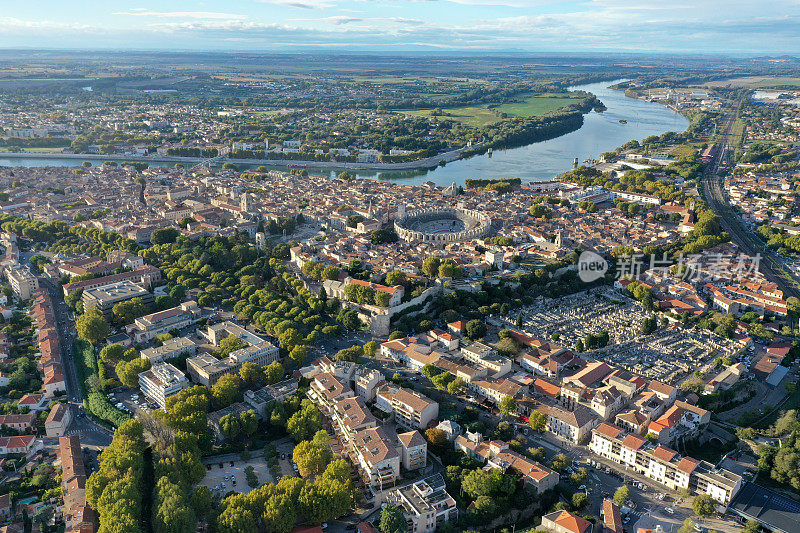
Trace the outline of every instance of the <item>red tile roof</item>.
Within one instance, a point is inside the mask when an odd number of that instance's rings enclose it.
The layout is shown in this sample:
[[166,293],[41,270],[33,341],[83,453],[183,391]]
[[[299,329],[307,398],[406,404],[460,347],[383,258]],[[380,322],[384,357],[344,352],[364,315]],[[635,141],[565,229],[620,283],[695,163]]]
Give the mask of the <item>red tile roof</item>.
[[628,434],[622,441],[622,445],[626,447],[634,450],[638,450],[640,448],[645,444],[645,440],[633,434]]
[[616,438],[622,431],[622,429],[614,425],[606,423],[602,423],[595,431],[603,435],[605,435],[611,438]]

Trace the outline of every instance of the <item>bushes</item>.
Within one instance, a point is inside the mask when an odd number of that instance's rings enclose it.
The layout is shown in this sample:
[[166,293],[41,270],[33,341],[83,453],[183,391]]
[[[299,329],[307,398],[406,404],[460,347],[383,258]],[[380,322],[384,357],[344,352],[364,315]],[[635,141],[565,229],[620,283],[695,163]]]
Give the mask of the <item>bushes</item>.
[[89,414],[101,421],[117,427],[130,419],[128,415],[113,406],[104,394],[100,390],[102,385],[94,350],[90,343],[83,339],[77,339],[74,343],[73,348],[79,381],[84,398],[84,407]]
[[103,393],[94,391],[89,393],[84,403],[86,410],[92,415],[100,420],[109,424],[115,427],[119,426],[130,418],[129,416],[113,406]]

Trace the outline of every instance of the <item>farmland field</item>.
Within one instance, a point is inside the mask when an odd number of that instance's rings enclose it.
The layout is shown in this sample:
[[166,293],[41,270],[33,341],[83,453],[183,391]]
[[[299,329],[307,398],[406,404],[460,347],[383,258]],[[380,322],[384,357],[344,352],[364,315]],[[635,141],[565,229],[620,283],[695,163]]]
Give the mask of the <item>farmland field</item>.
[[765,87],[766,85],[767,87],[774,86],[793,86],[800,87],[800,78],[794,77],[780,77],[776,78],[768,78],[761,80],[753,85]]

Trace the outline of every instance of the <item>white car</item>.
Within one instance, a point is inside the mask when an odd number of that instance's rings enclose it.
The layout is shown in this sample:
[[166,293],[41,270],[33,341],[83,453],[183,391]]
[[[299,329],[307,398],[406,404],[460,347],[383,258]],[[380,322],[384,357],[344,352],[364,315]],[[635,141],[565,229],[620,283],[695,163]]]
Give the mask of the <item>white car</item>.
[[671,515],[675,512],[673,508],[669,507],[665,507],[664,510],[667,513]]

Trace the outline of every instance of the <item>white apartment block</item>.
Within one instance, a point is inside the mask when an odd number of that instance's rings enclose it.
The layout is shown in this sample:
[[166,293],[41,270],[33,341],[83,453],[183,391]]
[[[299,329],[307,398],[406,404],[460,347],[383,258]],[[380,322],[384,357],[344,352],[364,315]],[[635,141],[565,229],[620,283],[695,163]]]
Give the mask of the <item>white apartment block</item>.
[[436,474],[427,478],[394,490],[389,493],[388,500],[396,505],[401,509],[409,527],[408,531],[412,533],[433,533],[443,523],[449,521],[455,523],[458,517],[458,512],[455,500],[447,493],[444,480],[441,474]]
[[162,409],[166,408],[166,399],[180,392],[184,388],[189,386],[189,382],[184,374],[174,366],[168,363],[161,363],[144,372],[139,374],[139,383],[142,393],[148,398],[155,402]]
[[594,430],[589,447],[593,452],[628,469],[633,470],[675,491],[687,489],[696,494],[708,494],[723,506],[728,506],[742,485],[742,478],[726,470],[717,468],[707,462],[681,456],[675,451],[660,445],[653,444],[637,435],[626,433],[623,429],[608,423],[604,423]]

